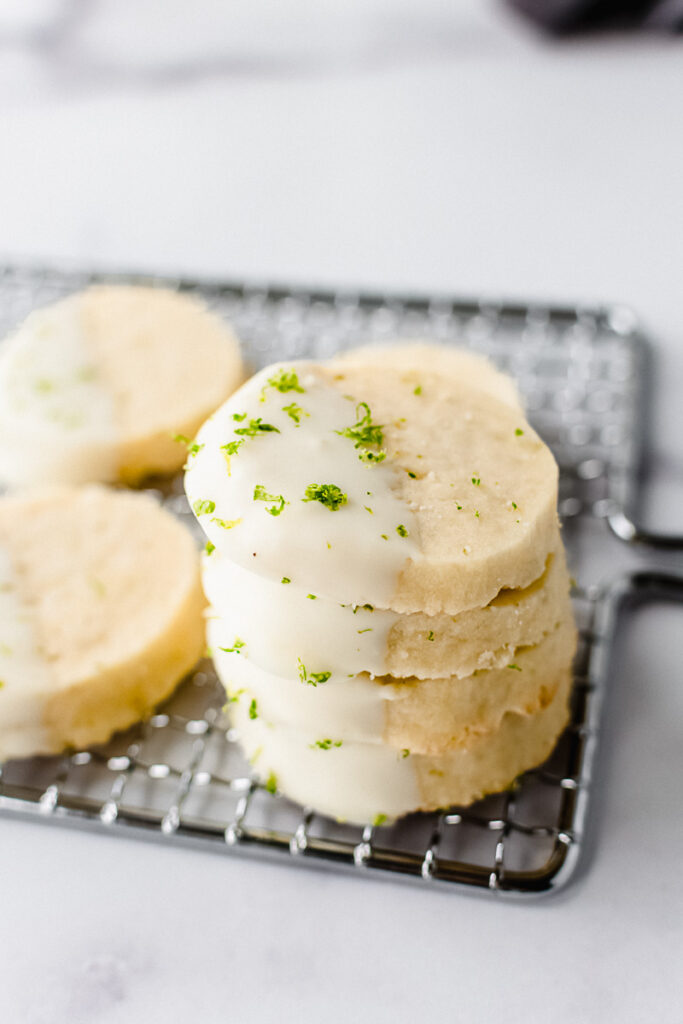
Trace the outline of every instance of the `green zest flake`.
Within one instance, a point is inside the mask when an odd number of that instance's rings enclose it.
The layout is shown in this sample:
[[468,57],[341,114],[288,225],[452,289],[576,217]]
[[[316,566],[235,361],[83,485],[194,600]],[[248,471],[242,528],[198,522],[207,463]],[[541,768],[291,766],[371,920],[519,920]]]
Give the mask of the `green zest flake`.
[[262,485],[256,485],[253,494],[253,500],[268,501],[276,503],[265,510],[272,516],[277,516],[281,514],[284,508],[287,503],[282,495],[269,494]]
[[371,514],[374,514],[373,509],[368,506],[363,506],[366,511]]
[[333,484],[311,484],[306,487],[305,496],[301,500],[305,502],[317,501],[334,512],[347,503],[348,499],[346,494],[342,492],[338,486]]
[[207,541],[205,547],[205,552],[207,556],[212,554],[215,549],[215,546],[211,541]]
[[406,537],[409,535],[409,531],[407,529],[403,524],[399,524],[396,528],[398,535],[402,537]]
[[463,509],[463,507],[464,506],[460,505],[457,501],[455,502],[457,510],[459,510],[459,511]]
[[282,585],[283,584],[287,584],[291,583],[291,579],[287,577],[283,576],[281,580]]
[[269,386],[281,393],[296,392],[301,393],[305,393],[305,389],[300,385],[297,373],[292,370],[280,369],[277,374],[269,378],[261,393],[261,401],[265,401],[265,392]]
[[476,486],[480,486],[481,481],[479,477],[473,476],[471,479],[472,484]]
[[197,499],[192,506],[193,510],[198,517],[205,514],[212,514],[215,510],[215,502],[211,500],[201,499]]
[[277,779],[274,773],[272,771],[268,776],[266,781],[264,787],[266,791],[273,795],[276,793],[277,787]]
[[311,593],[310,592],[307,596],[308,599],[315,600],[317,599],[317,596]]
[[227,530],[234,528],[242,522],[241,518],[234,520],[227,520],[220,518],[216,517],[212,517],[211,522],[214,523],[220,527]]
[[367,603],[363,605],[357,605],[353,607],[353,614],[355,615],[358,610],[366,610],[372,612],[374,611],[374,606]]
[[288,405],[283,407],[282,406],[283,411],[293,420],[296,426],[300,425],[302,415],[303,416],[307,416],[311,415],[308,413],[295,403],[293,402]]
[[401,756],[403,759],[407,758],[410,754],[410,750],[407,748],[403,748],[401,752]]
[[430,630],[427,636],[427,640],[429,641],[433,641],[435,640],[435,636],[434,631]]
[[247,437],[253,437],[257,436],[261,433],[275,432],[280,433],[278,428],[271,424],[263,423],[260,417],[254,419],[250,419],[246,426],[235,429],[235,434]]
[[511,504],[513,509],[516,510],[518,509],[518,505],[513,501]]
[[258,712],[257,703],[256,699],[252,699],[250,703],[249,709],[248,713],[251,720],[255,720],[258,716]]
[[516,664],[512,663],[507,666],[509,670],[510,669],[518,671],[522,671],[520,667]]
[[245,642],[238,637],[236,637],[233,643],[233,646],[229,648],[225,647],[220,647],[219,649],[227,653],[236,653],[241,654],[246,645]]
[[232,703],[238,703],[241,695],[246,691],[242,688],[234,692],[226,691],[226,701],[224,707],[225,708]]
[[379,827],[383,825],[387,820],[387,815],[382,813],[378,813],[372,821],[373,827]]
[[334,741],[328,738],[327,739],[319,740],[314,743],[310,745],[311,749],[315,749],[328,750],[335,746],[337,748],[342,746],[342,740]]
[[381,534],[381,538],[384,539],[388,541],[388,535],[384,534]]
[[474,510],[474,513],[475,517],[479,518],[480,517],[480,513],[479,510]]
[[331,671],[325,671],[316,673],[308,671],[300,659],[297,659],[299,677],[301,682],[311,685],[315,687],[328,681],[331,676]]
[[382,451],[376,453],[370,450],[364,450],[359,453],[359,459],[364,462],[369,463],[378,463],[383,461],[386,457],[386,452]]
[[185,445],[189,456],[196,456],[200,450],[204,447],[204,444],[198,444],[194,441],[190,441],[185,435],[179,434],[174,436],[173,440],[178,443],[181,443]]
[[524,431],[520,428],[516,428],[515,432],[515,436],[522,436],[524,433]]
[[372,627],[368,627],[363,629],[357,630],[357,634],[362,634],[372,630]]
[[417,475],[412,471],[409,470],[407,471],[409,478],[414,479],[418,478],[417,477]]
[[357,422],[352,427],[348,427],[335,433],[353,440],[355,449],[366,449],[358,456],[362,461],[371,462],[380,462],[387,456],[385,451],[373,452],[366,450],[374,446],[381,448],[383,441],[383,426],[373,423],[370,409],[366,402],[361,402],[356,407]]
[[414,395],[419,396],[422,394],[422,387],[418,385],[414,390]]
[[227,457],[234,455],[238,452],[239,448],[244,444],[244,439],[240,439],[226,443],[226,444],[221,446],[221,450],[225,453]]
[[246,411],[245,413],[237,414],[233,414],[232,418],[233,418],[234,421],[240,422],[245,420],[247,415]]

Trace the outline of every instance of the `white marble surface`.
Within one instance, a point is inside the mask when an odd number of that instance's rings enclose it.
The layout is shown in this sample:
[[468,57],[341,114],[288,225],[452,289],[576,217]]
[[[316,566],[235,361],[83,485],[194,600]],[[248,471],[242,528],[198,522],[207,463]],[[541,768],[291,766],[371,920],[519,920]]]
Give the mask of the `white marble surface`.
[[[125,0],[1,0],[0,5],[0,249],[5,257],[194,271],[268,279],[376,285],[524,296],[620,300],[637,308],[657,342],[653,521],[681,530],[683,329],[680,269],[683,263],[682,131],[683,55],[679,41],[620,39],[548,47],[489,3],[404,0],[335,0],[324,6],[303,0],[172,3]],[[0,820],[0,1019],[15,1024],[146,1024],[153,1021],[266,1022],[294,1019],[481,1022],[671,1024],[681,1019],[675,988],[681,960],[681,611],[658,606],[635,617],[615,668],[597,790],[596,843],[582,878],[560,899],[529,906],[502,904],[199,853]],[[598,536],[584,570],[594,578],[615,568],[621,550]],[[683,572],[683,558],[660,559]]]

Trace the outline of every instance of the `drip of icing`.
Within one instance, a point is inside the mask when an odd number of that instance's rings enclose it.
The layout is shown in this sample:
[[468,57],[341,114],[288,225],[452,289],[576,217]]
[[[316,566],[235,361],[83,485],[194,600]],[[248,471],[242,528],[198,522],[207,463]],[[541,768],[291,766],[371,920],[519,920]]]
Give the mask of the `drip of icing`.
[[50,670],[45,658],[37,646],[30,611],[23,602],[18,591],[10,559],[6,551],[0,548],[0,761],[9,757],[21,757],[43,747],[46,736],[42,721],[46,693],[50,692]]
[[395,612],[352,605],[342,605],[324,597],[310,598],[306,591],[295,585],[272,581],[240,568],[217,550],[203,559],[203,582],[206,595],[212,607],[211,614],[222,620],[220,645],[229,646],[236,636],[245,643],[250,659],[274,676],[296,677],[300,661],[312,668],[319,664],[334,675],[365,672],[375,675],[387,674],[386,662],[388,635],[399,616]]
[[322,813],[344,820],[363,823],[395,818],[420,805],[421,795],[411,757],[403,757],[401,752],[376,744],[344,742],[339,746],[337,737],[278,727],[271,728],[262,718],[250,718],[248,701],[241,701],[231,707],[231,718],[240,735],[240,742],[260,778],[265,782],[270,778],[287,796]]
[[77,303],[63,303],[54,310],[40,311],[31,315],[24,324],[3,346],[0,355],[0,478],[15,486],[52,482],[77,483],[93,479],[115,479],[117,470],[111,448],[116,439],[113,402],[99,381],[80,326]]
[[[190,458],[186,479],[186,493],[210,541],[233,562],[277,582],[285,577],[304,591],[345,603],[388,608],[400,574],[408,561],[421,557],[414,515],[396,492],[397,472],[388,462],[366,462],[351,438],[342,434],[364,414],[355,397],[346,396],[325,382],[314,364],[301,362],[266,368],[241,387],[204,425],[196,438],[200,449]],[[346,499],[335,508],[317,500],[305,500],[312,485],[333,485]],[[282,391],[268,384],[282,372],[296,372],[299,390]],[[238,450],[226,459],[225,444],[237,445]],[[238,433],[250,429],[253,436]]]

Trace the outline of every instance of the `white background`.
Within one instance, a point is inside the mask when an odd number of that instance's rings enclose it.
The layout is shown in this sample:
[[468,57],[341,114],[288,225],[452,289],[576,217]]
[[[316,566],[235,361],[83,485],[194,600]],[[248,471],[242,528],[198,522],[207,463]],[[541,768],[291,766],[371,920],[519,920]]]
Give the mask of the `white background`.
[[[626,37],[548,45],[494,4],[467,0],[369,0],[213,2],[0,0],[0,251],[5,257],[274,279],[542,298],[615,300],[634,305],[652,331],[657,351],[652,521],[682,530],[683,258],[683,48],[678,40]],[[596,796],[594,847],[581,879],[559,899],[524,907],[349,878],[0,820],[0,1019],[12,1024],[145,1024],[152,1021],[255,1022],[302,1020],[585,1022],[680,1022],[681,909],[681,611],[661,606],[642,613],[631,623],[614,670]],[[585,573],[595,579],[629,559],[601,533]],[[683,572],[683,558],[659,559]]]

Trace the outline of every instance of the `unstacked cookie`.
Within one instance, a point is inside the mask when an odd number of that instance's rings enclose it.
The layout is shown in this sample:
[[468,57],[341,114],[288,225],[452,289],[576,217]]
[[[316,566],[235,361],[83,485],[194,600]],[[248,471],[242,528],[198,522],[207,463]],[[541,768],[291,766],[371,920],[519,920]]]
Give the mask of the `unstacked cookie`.
[[94,486],[51,488],[28,496],[0,498],[0,761],[98,743],[149,714],[172,690],[203,654],[205,643],[203,618],[204,600],[195,545],[189,532],[149,496]]
[[238,341],[224,322],[195,297],[161,288],[105,285],[87,289],[31,314],[0,349],[0,483],[12,487],[99,481],[135,484],[148,475],[177,472],[185,461],[185,449],[175,440],[179,434],[191,438],[204,420],[243,381],[244,373]]
[[474,356],[413,344],[399,350],[362,350],[328,363],[304,362],[271,366],[246,383],[205,423],[192,447],[186,475],[186,494],[208,538],[202,574],[211,609],[207,636],[242,744],[263,784],[321,812],[353,822],[381,822],[411,811],[468,803],[510,784],[517,774],[545,760],[565,724],[575,638],[566,567],[556,514],[557,468],[551,454],[526,421],[512,383]]

